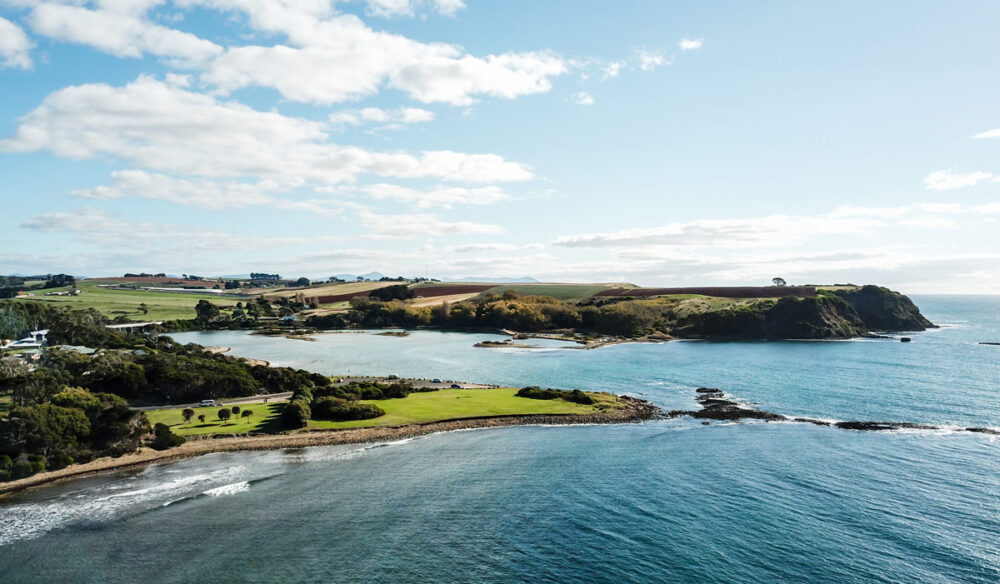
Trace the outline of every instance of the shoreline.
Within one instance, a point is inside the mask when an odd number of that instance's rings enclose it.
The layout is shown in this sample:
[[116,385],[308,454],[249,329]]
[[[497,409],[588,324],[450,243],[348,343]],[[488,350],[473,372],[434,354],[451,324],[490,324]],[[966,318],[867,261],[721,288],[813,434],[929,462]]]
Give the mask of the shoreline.
[[623,406],[617,409],[589,414],[523,414],[461,418],[401,425],[332,430],[307,430],[289,434],[276,434],[191,438],[184,445],[161,451],[145,448],[116,458],[106,457],[52,471],[46,471],[29,477],[0,484],[0,501],[16,493],[43,486],[96,475],[139,468],[154,464],[163,464],[218,452],[257,451],[332,445],[370,443],[396,440],[437,433],[461,430],[495,428],[531,425],[581,425],[635,423],[655,418],[664,413],[650,402],[627,396],[618,396]]

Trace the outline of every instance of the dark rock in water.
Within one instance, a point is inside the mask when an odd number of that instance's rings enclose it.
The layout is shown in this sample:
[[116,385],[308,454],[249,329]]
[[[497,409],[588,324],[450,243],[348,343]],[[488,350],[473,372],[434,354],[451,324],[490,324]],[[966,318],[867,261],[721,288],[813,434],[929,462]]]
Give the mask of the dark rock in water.
[[934,430],[939,428],[938,426],[904,422],[884,422],[862,421],[844,421],[833,424],[838,428],[845,429],[863,431],[886,431],[902,429],[911,429]]
[[1000,342],[981,342],[978,344],[983,345],[985,345],[1000,346]]
[[695,390],[697,394],[724,394],[720,389],[714,388],[701,387]]
[[899,340],[903,343],[908,343],[912,341],[912,339],[908,337],[903,337]]
[[1000,430],[997,430],[990,428],[974,427],[965,428],[965,431],[974,433],[978,433],[994,435],[1000,435]]
[[819,426],[832,426],[831,422],[816,419],[804,418],[795,418],[791,421],[802,423],[807,423]]
[[785,420],[785,416],[764,411],[748,408],[734,401],[724,398],[724,393],[720,390],[712,388],[698,388],[696,398],[703,410],[695,412],[687,412],[683,414],[699,419],[708,419],[734,421],[745,419],[759,419],[769,421]]

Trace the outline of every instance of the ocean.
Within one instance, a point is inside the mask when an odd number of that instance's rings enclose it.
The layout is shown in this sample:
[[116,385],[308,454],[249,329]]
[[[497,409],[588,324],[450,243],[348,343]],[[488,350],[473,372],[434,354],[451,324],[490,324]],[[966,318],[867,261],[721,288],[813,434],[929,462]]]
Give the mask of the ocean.
[[753,582],[1000,582],[1000,444],[995,437],[964,432],[970,426],[1000,428],[1000,347],[978,343],[1000,341],[1000,296],[913,296],[915,303],[940,329],[910,334],[911,344],[889,339],[815,342],[621,344],[588,351],[549,341],[537,350],[474,348],[474,343],[497,335],[418,331],[404,338],[352,332],[322,335],[315,342],[224,332],[175,334],[177,341],[233,347],[232,353],[330,374],[379,374],[612,391],[649,399],[667,409],[696,409],[694,388],[716,386],[739,400],[776,413],[825,419],[915,422],[939,425],[939,430],[860,432],[796,423],[709,423],[680,419],[607,426],[521,427],[436,434],[392,443],[214,455],[54,485],[0,501],[0,582]]

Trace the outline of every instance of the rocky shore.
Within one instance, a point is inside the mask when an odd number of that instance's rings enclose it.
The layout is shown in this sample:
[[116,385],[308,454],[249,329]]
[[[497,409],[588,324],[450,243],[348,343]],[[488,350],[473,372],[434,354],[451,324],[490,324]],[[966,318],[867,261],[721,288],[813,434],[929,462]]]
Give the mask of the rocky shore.
[[[690,417],[696,419],[726,421],[757,420],[781,422],[809,423],[814,425],[835,427],[846,430],[867,431],[918,430],[938,430],[953,429],[935,425],[907,422],[883,421],[833,421],[801,417],[791,417],[776,413],[749,407],[730,398],[721,389],[701,387],[696,390],[696,400],[703,409],[697,411],[673,410],[667,413],[667,417]],[[1000,430],[981,427],[953,428],[960,431],[983,434],[1000,435]]]
[[161,451],[146,448],[116,458],[108,457],[58,470],[43,472],[30,477],[0,484],[0,498],[19,491],[60,481],[85,477],[97,474],[138,468],[154,463],[166,463],[211,453],[222,452],[269,450],[343,444],[383,442],[436,433],[460,430],[532,425],[610,424],[639,422],[663,416],[663,412],[650,402],[626,396],[618,396],[622,407],[590,414],[561,414],[490,416],[455,419],[395,426],[380,426],[352,429],[313,431],[279,434],[192,438],[179,447]]

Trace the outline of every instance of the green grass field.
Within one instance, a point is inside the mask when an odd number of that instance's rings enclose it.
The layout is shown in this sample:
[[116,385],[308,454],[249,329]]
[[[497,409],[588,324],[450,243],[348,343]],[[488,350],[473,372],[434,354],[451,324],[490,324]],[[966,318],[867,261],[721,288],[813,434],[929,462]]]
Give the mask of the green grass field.
[[[69,290],[71,288],[59,288],[35,291],[27,300],[57,304],[64,304],[76,309],[94,308],[110,318],[124,315],[133,320],[164,320],[193,319],[197,315],[194,308],[200,299],[206,299],[220,306],[233,305],[240,301],[247,302],[244,298],[222,297],[216,295],[161,292],[134,290],[115,290],[98,287],[96,282],[80,281],[77,287],[83,292],[78,296],[45,296],[45,292]],[[149,313],[143,314],[139,309],[139,305],[145,303]]]
[[523,296],[530,295],[539,295],[550,296],[562,300],[578,300],[588,298],[614,286],[597,284],[589,285],[565,284],[510,284],[491,288],[486,292],[501,294],[508,290],[512,290]]
[[[585,405],[559,400],[535,400],[516,396],[517,388],[497,389],[440,390],[434,392],[414,393],[402,399],[374,400],[363,400],[363,403],[374,403],[385,411],[385,415],[374,419],[339,422],[318,420],[309,421],[309,429],[354,428],[403,424],[482,416],[533,414],[589,414],[617,404],[617,398],[611,394],[587,393],[598,402],[594,405]],[[226,423],[218,419],[217,413],[221,406],[206,408],[194,408],[195,414],[191,423],[183,423],[182,408],[146,411],[150,424],[165,423],[175,433],[182,436],[212,434],[239,434],[251,432],[278,432],[282,430],[278,420],[284,401],[265,404],[246,404],[254,413],[251,419],[235,418]],[[196,417],[200,414],[206,415],[206,423],[200,423]]]
[[516,396],[517,389],[451,389],[422,393],[414,393],[402,399],[363,401],[376,404],[387,413],[376,419],[337,422],[333,421],[312,420],[308,427],[319,429],[354,428],[373,426],[396,425],[470,417],[529,414],[584,414],[596,412],[600,406],[611,406],[617,402],[617,398],[609,394],[589,393],[599,403],[595,405],[585,405],[559,400],[535,400]]
[[[254,413],[250,418],[243,418],[238,415],[226,422],[219,420],[216,413],[224,406],[201,408],[194,408],[195,414],[190,423],[184,423],[182,414],[183,408],[158,410],[150,410],[145,413],[150,424],[163,423],[168,425],[174,433],[183,436],[205,434],[240,434],[252,432],[277,432],[281,430],[277,419],[286,402],[273,402],[266,404],[261,403],[240,405],[241,409],[251,409]],[[197,418],[203,413],[206,417],[206,421],[203,425]]]

